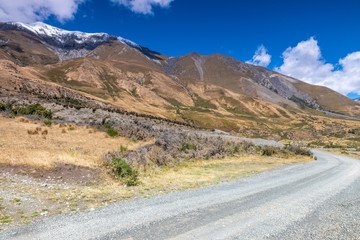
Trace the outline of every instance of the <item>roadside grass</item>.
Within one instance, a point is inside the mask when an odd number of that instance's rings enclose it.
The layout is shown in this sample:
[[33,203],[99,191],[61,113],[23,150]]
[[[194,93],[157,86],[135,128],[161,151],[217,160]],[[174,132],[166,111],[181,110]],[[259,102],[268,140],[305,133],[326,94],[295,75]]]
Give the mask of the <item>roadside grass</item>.
[[[0,164],[24,165],[51,170],[58,163],[63,163],[86,167],[101,169],[102,173],[99,182],[79,183],[53,183],[49,186],[45,186],[41,179],[34,178],[31,184],[24,185],[24,182],[10,177],[0,178],[0,213],[2,226],[14,222],[21,224],[28,224],[35,218],[48,215],[79,211],[90,210],[122,200],[143,197],[149,198],[154,195],[167,193],[175,191],[211,185],[253,175],[271,169],[294,163],[312,161],[312,158],[305,156],[285,156],[281,157],[244,155],[214,159],[201,160],[197,159],[160,167],[155,165],[145,170],[139,171],[138,177],[139,181],[137,186],[131,186],[130,182],[112,178],[103,165],[102,157],[104,153],[115,150],[125,152],[154,141],[142,142],[135,142],[123,137],[110,137],[105,133],[92,128],[83,126],[53,124],[48,126],[41,122],[35,122],[22,118],[8,119],[0,116]],[[183,152],[195,148],[190,144],[183,144]],[[127,169],[123,165],[119,163],[120,168]],[[70,131],[62,131],[70,128],[74,129]],[[41,134],[46,130],[46,135]],[[27,133],[29,129],[32,134]]]
[[220,159],[199,160],[187,161],[171,166],[166,166],[156,169],[156,168],[142,174],[141,180],[143,188],[156,189],[160,189],[164,192],[175,190],[193,188],[210,185],[243,177],[247,177],[256,174],[279,167],[295,163],[312,161],[314,159],[306,156],[297,156],[286,158],[280,158],[260,156],[242,156],[238,157],[228,157]]
[[[170,166],[156,167],[140,172],[139,177],[140,184],[137,186],[127,186],[126,183],[119,181],[104,173],[99,183],[82,185],[73,184],[69,185],[63,184],[50,188],[42,186],[42,183],[30,185],[26,189],[26,194],[23,190],[22,183],[13,181],[0,183],[0,191],[10,191],[16,194],[19,199],[28,193],[33,197],[29,199],[24,198],[21,205],[18,205],[16,201],[10,201],[6,199],[2,201],[4,208],[1,212],[6,216],[2,220],[3,224],[14,222],[18,224],[27,224],[35,218],[41,217],[45,211],[47,216],[52,215],[79,211],[92,210],[103,207],[110,204],[128,199],[141,198],[149,198],[155,195],[212,185],[254,175],[272,169],[290,164],[304,162],[312,161],[312,158],[303,156],[297,156],[286,158],[281,158],[262,156],[240,156],[218,159],[200,160],[196,160],[185,162]],[[43,203],[42,205],[30,206],[34,198]]]

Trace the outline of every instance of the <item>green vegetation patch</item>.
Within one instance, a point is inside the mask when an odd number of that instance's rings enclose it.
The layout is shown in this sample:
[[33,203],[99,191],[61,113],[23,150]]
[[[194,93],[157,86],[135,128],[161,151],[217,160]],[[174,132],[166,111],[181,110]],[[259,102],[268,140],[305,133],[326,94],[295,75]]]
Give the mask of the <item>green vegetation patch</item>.
[[23,115],[37,115],[42,116],[46,118],[51,119],[52,117],[52,112],[39,104],[33,104],[26,107],[15,107],[11,108],[10,112],[14,115],[16,116]]
[[171,98],[164,98],[166,101],[175,106],[180,107],[184,105],[175,99]]
[[0,111],[12,110],[10,109],[12,109],[12,105],[10,104],[6,104],[0,103]]
[[118,136],[119,134],[117,130],[113,128],[112,124],[108,123],[104,123],[104,127],[107,128],[107,132],[109,136],[114,137]]
[[111,168],[112,166],[117,177],[123,179],[126,185],[131,186],[135,186],[139,184],[140,183],[139,178],[139,173],[137,170],[133,169],[131,165],[129,165],[126,161],[121,158],[114,158],[112,163],[111,164]]
[[46,119],[46,120],[43,121],[44,124],[48,126],[51,126],[52,124],[51,120]]
[[13,222],[14,220],[8,215],[4,215],[6,216],[1,216],[0,219],[0,223],[4,224]]
[[195,102],[195,106],[200,108],[213,109],[217,109],[216,105],[210,102],[210,100],[206,100],[200,97],[196,94],[195,95],[196,98]]

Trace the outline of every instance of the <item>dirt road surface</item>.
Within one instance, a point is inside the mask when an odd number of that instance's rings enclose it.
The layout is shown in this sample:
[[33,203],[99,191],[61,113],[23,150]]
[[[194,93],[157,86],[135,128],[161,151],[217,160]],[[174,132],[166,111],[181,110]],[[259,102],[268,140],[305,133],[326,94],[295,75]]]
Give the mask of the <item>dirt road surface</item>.
[[287,166],[270,171],[248,178],[204,188],[179,192],[153,197],[149,199],[137,199],[116,204],[93,211],[49,217],[20,228],[0,232],[0,239],[152,239],[333,239],[360,239],[360,160],[319,151],[314,151],[318,159],[312,162]]

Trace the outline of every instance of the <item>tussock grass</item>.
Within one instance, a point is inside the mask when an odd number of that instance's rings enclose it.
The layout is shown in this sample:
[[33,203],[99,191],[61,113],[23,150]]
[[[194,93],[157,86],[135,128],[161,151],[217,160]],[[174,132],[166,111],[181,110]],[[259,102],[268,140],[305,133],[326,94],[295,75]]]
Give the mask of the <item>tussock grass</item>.
[[140,178],[145,188],[148,188],[179,189],[194,188],[213,184],[234,179],[253,175],[268,170],[294,163],[313,161],[313,158],[302,156],[295,156],[287,158],[277,158],[261,156],[242,156],[238,157],[227,157],[219,159],[195,160],[183,162],[176,165],[168,166],[164,166],[157,170],[150,170],[147,177]]
[[[102,155],[108,151],[117,150],[120,145],[126,146],[130,149],[137,147],[141,144],[137,143],[123,137],[113,138],[105,138],[103,133],[93,130],[93,133],[89,134],[89,130],[84,127],[70,125],[67,132],[62,125],[42,126],[41,128],[37,122],[24,121],[24,118],[9,119],[0,116],[0,163],[15,165],[25,165],[46,168],[51,168],[57,163],[73,164],[79,166],[90,167],[94,168],[99,166]],[[74,129],[69,131],[69,128]]]

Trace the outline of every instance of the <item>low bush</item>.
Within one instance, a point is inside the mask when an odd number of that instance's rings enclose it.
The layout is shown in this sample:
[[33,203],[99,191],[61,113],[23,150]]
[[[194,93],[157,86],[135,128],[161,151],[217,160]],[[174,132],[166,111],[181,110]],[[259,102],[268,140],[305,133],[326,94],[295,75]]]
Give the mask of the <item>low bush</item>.
[[115,129],[113,128],[112,124],[108,123],[104,123],[103,127],[104,126],[106,129],[107,127],[107,134],[112,137],[119,136],[119,132]]
[[122,146],[121,144],[120,148],[119,148],[121,153],[126,152],[127,151],[127,147],[126,146]]
[[0,111],[5,111],[6,109],[6,108],[5,104],[1,103],[0,104]]
[[52,112],[39,104],[34,104],[24,107],[19,107],[21,106],[11,108],[10,112],[14,115],[16,116],[23,115],[37,115],[45,117],[43,118],[51,119],[52,117]]
[[117,130],[113,128],[111,128],[107,130],[108,135],[112,137],[118,136],[119,134]]
[[290,152],[295,154],[295,155],[312,156],[313,156],[313,154],[310,149],[304,147],[299,145],[294,144],[290,144],[285,146],[285,150],[289,151]]
[[262,155],[267,156],[271,156],[277,153],[278,148],[277,148],[270,146],[264,146],[262,149]]
[[51,120],[47,119],[43,121],[44,124],[48,126],[51,126],[52,124]]
[[0,111],[1,111],[11,110],[12,108],[12,106],[13,105],[9,104],[0,103]]
[[129,165],[126,161],[121,158],[114,158],[111,164],[111,167],[113,167],[115,173],[118,178],[124,179],[125,184],[129,186],[135,186],[139,184],[140,182],[138,178],[139,174],[139,173],[137,170],[133,169],[131,165]]
[[245,152],[245,148],[247,153],[256,153],[257,150],[253,144],[245,142],[241,140],[233,141],[227,141],[221,137],[211,136],[206,136],[192,132],[187,132],[173,129],[171,130],[158,131],[155,143],[144,146],[133,150],[129,150],[125,152],[121,150],[113,152],[110,152],[104,156],[105,162],[111,162],[113,157],[125,159],[130,164],[134,166],[141,166],[145,168],[149,165],[149,161],[157,165],[167,165],[175,162],[179,162],[194,159],[213,159],[220,158],[224,156],[232,156],[241,152]]

